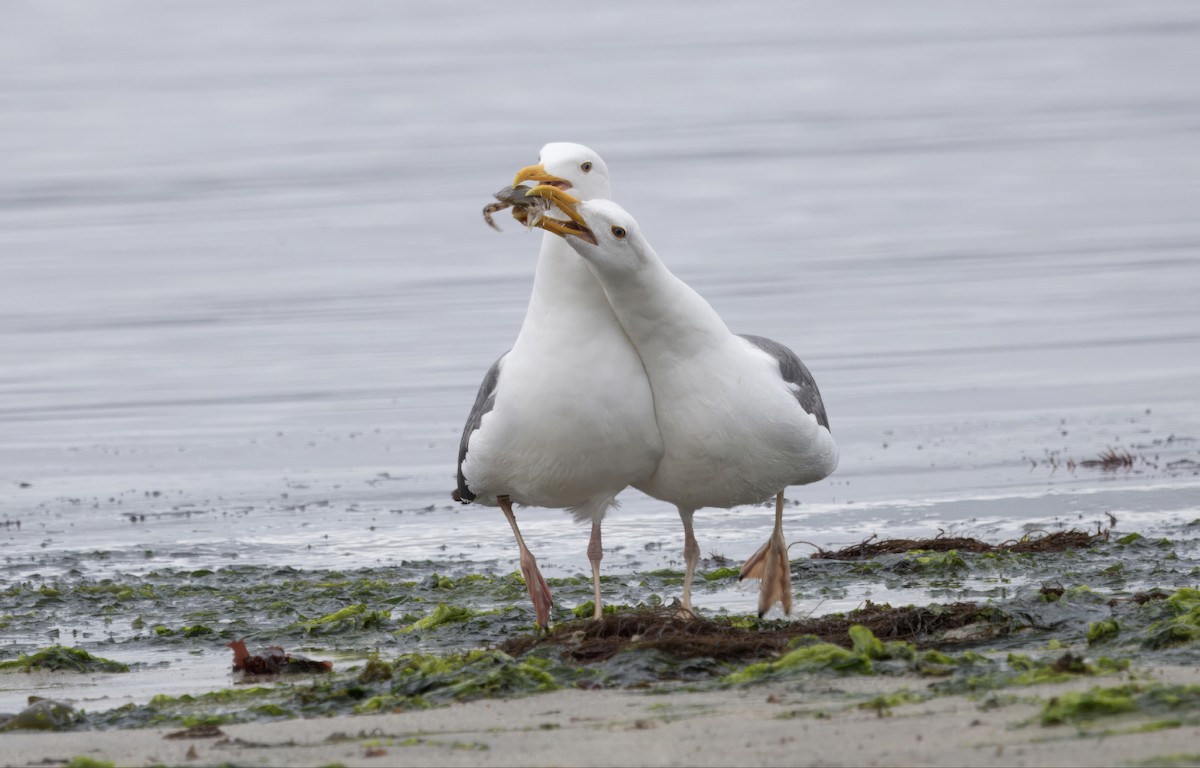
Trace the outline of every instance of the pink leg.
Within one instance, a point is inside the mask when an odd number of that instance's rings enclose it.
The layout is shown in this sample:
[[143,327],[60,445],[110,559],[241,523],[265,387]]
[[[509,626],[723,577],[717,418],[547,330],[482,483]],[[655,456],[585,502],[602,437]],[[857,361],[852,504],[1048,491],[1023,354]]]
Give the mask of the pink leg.
[[497,496],[497,501],[505,515],[515,535],[520,551],[520,569],[535,609],[537,625],[543,628],[547,627],[552,603],[550,591],[538,568],[535,558],[526,545],[517,525],[509,496]]
[[684,552],[686,567],[682,601],[683,605],[681,613],[688,618],[694,616],[691,605],[691,589],[694,578],[695,569],[699,559],[700,549],[693,530],[693,520],[694,510],[686,510],[680,509],[679,513],[684,527],[685,539]]
[[601,540],[601,527],[599,522],[594,521],[587,551],[592,568],[594,588],[594,619],[602,619],[601,585],[600,580],[600,564],[603,557],[603,552]]

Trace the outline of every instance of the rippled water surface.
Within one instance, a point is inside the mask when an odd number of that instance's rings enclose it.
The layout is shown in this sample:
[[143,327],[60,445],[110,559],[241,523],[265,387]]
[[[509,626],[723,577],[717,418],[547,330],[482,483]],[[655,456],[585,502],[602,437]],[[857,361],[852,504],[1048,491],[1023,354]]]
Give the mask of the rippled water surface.
[[[816,486],[791,489],[787,537],[830,548],[871,536],[926,536],[945,529],[998,541],[1035,528],[1094,527],[1114,512],[1122,530],[1154,532],[1200,516],[1200,310],[1200,8],[1193,3],[1010,3],[992,9],[949,2],[864,9],[778,2],[751,15],[728,3],[668,3],[520,12],[496,3],[464,10],[438,3],[73,3],[8,5],[0,34],[0,552],[3,583],[65,577],[92,579],[236,564],[346,570],[430,559],[458,571],[515,567],[513,537],[497,511],[449,502],[460,429],[485,369],[515,338],[528,296],[539,238],[508,221],[499,235],[480,222],[480,207],[549,141],[583,141],[606,156],[618,201],[633,212],[668,265],[709,299],[734,330],[776,337],[799,351],[819,381],[843,458],[837,474]],[[671,508],[630,491],[605,525],[606,572],[621,574],[681,563],[679,522]],[[549,576],[585,572],[587,534],[560,511],[525,510],[522,530]],[[771,509],[702,510],[696,525],[703,550],[741,560],[766,540]],[[1111,447],[1135,456],[1133,468],[1112,474],[1071,465]],[[754,592],[733,586],[701,595],[702,607],[750,610]],[[49,641],[0,629],[14,653]],[[874,600],[921,600],[922,593],[875,591]],[[803,610],[852,608],[859,595]]]

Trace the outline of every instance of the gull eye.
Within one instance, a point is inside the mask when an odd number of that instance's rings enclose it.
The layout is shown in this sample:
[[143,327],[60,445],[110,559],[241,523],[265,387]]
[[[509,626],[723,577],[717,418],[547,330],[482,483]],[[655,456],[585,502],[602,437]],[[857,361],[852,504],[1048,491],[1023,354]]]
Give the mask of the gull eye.
[[591,161],[587,161],[582,163],[580,167],[584,173],[588,173],[593,169],[593,164]]
[[623,239],[626,237],[627,233],[625,229],[619,226],[614,226],[610,229],[615,238],[619,239]]

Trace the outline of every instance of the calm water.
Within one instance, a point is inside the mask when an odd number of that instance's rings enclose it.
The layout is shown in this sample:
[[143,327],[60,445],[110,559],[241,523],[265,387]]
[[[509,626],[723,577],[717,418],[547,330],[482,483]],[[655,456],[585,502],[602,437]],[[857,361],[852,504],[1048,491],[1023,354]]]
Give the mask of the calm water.
[[[1200,7],[1193,2],[1011,3],[989,8],[946,2],[843,8],[781,1],[750,15],[727,3],[682,3],[525,11],[494,3],[464,10],[438,3],[175,3],[8,3],[0,14],[0,518],[0,573],[5,582],[74,569],[86,577],[232,562],[345,568],[426,558],[515,566],[511,533],[496,511],[449,503],[459,433],[483,371],[516,337],[528,295],[539,238],[502,216],[502,235],[483,225],[479,208],[549,141],[581,141],[602,152],[613,172],[616,199],[635,214],[665,261],[712,302],[735,331],[769,335],[796,348],[818,378],[842,452],[839,473],[819,485],[794,489],[787,536],[828,547],[879,535],[932,535],[940,526],[997,540],[1052,525],[1093,526],[1115,511],[1122,529],[1147,531],[1200,515],[1200,310]],[[674,510],[630,491],[604,528],[611,572],[680,562],[681,535]],[[559,511],[527,510],[522,528],[549,575],[586,571],[586,534]],[[770,509],[700,512],[696,527],[703,551],[744,558],[768,536]],[[1107,474],[1046,463],[1090,458],[1111,445],[1140,457],[1132,472]],[[701,603],[748,610],[754,592],[732,588]]]

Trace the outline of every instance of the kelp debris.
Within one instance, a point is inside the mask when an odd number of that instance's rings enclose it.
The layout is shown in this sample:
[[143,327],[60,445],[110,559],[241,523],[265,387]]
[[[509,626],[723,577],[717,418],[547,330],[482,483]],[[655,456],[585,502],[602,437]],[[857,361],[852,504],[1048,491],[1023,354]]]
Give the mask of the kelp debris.
[[1079,466],[1086,468],[1097,468],[1103,471],[1116,471],[1120,469],[1131,469],[1134,463],[1134,456],[1127,451],[1117,451],[1110,446],[1095,459],[1090,459],[1079,462]]
[[[1041,462],[1055,471],[1061,466],[1073,473],[1077,468],[1096,469],[1107,472],[1114,472],[1120,470],[1130,471],[1138,460],[1145,465],[1157,469],[1159,464],[1145,456],[1136,456],[1125,450],[1119,451],[1109,446],[1095,458],[1077,461],[1073,458],[1060,459],[1057,455],[1051,455]],[[1038,465],[1038,461],[1028,458],[1034,468]],[[1168,469],[1178,469],[1168,464]]]
[[499,645],[499,649],[517,658],[538,646],[557,645],[564,657],[577,662],[598,662],[606,660],[629,648],[656,650],[680,658],[713,658],[719,661],[759,658],[785,650],[795,637],[812,636],[829,643],[850,648],[849,628],[860,624],[882,639],[928,643],[941,633],[983,621],[980,607],[974,603],[895,608],[869,602],[862,607],[846,614],[835,614],[801,621],[769,622],[721,617],[682,619],[671,609],[650,609],[605,616],[598,620],[572,621],[557,625],[546,635],[529,635],[511,639]]
[[329,661],[318,661],[296,654],[289,654],[280,646],[270,646],[264,654],[250,655],[243,640],[235,640],[225,644],[234,653],[233,670],[253,675],[298,674],[304,673],[325,672],[332,670],[333,664]]
[[1115,607],[1120,604],[1131,602],[1139,605],[1143,605],[1149,602],[1163,600],[1167,600],[1172,594],[1156,589],[1145,592],[1137,592],[1128,598],[1113,598],[1108,601],[1109,607]]
[[921,540],[905,539],[889,539],[877,541],[875,534],[857,544],[833,551],[817,547],[817,551],[810,555],[810,559],[851,560],[868,559],[887,554],[902,554],[915,551],[934,552],[1003,553],[1017,554],[1055,552],[1088,547],[1109,539],[1109,529],[1102,529],[1092,533],[1076,529],[1035,536],[1028,535],[1018,540],[1010,540],[996,545],[971,537],[948,536],[941,530],[936,537]]
[[1063,596],[1066,591],[1064,586],[1058,582],[1043,583],[1038,592],[1044,600],[1048,602],[1054,602]]

